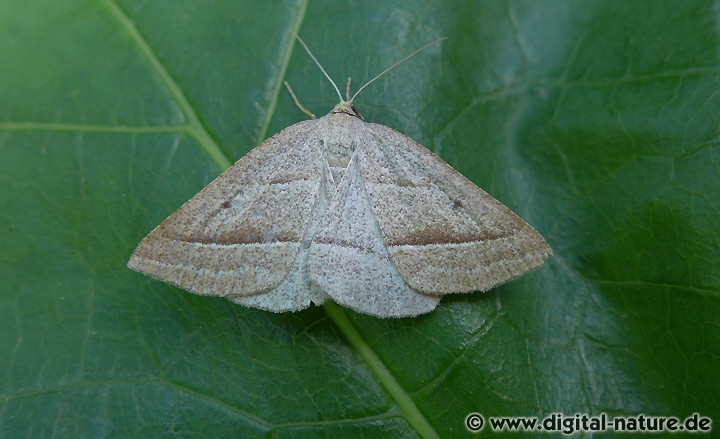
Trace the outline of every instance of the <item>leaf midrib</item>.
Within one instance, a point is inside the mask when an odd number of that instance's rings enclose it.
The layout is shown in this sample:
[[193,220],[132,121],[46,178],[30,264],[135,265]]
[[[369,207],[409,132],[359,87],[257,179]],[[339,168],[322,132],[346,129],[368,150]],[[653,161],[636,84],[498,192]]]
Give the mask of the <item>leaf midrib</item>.
[[[402,410],[403,417],[422,437],[439,437],[424,415],[419,410],[412,399],[372,349],[349,319],[343,309],[330,301],[323,307],[356,352],[363,360],[379,382],[384,386],[397,406]],[[195,110],[177,83],[172,77],[134,24],[114,0],[105,0],[111,12],[124,28],[148,60],[181,109],[186,118],[186,127],[188,132],[201,146],[223,171],[230,167],[232,163],[224,154],[210,134],[206,126],[202,123]],[[270,101],[258,137],[258,144],[264,139],[275,111],[282,84],[281,78],[285,76],[287,71],[294,47],[291,38],[281,62]],[[304,19],[309,0],[304,0],[296,17],[293,33],[298,33]]]

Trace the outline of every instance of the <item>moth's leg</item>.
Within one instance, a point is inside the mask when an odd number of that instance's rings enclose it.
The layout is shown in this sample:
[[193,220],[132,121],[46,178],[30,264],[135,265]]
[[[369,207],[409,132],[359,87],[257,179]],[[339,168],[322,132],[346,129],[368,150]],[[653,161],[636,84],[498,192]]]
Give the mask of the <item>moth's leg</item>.
[[349,77],[348,78],[346,89],[346,99],[348,102],[351,98],[350,92],[351,80],[353,78]]
[[317,119],[316,115],[311,112],[303,106],[301,104],[287,81],[284,82],[284,83],[295,103],[302,112],[309,116],[313,119]]

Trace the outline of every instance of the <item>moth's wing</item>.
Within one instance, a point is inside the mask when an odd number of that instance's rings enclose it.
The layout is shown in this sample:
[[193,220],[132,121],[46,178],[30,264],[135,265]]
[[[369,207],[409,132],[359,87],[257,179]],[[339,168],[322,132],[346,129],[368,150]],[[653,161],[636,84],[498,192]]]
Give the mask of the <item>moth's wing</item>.
[[329,168],[323,163],[324,180],[320,180],[319,191],[316,195],[314,208],[309,222],[303,235],[302,244],[287,275],[279,285],[269,291],[249,296],[233,296],[229,298],[234,302],[246,306],[258,308],[276,312],[293,311],[304,309],[312,303],[319,306],[329,297],[310,280],[308,272],[308,258],[311,239],[317,232],[328,208],[329,203],[335,191],[332,175]]
[[276,312],[298,311],[307,308],[312,304],[319,305],[323,303],[327,300],[328,296],[316,286],[310,283],[307,274],[307,258],[298,257],[288,276],[275,288],[267,292],[248,296],[232,296],[228,298],[238,304],[245,306]]
[[315,205],[309,222],[305,229],[301,246],[287,274],[280,284],[267,292],[246,296],[234,295],[230,297],[232,301],[241,305],[277,312],[294,311],[304,309],[312,303],[319,306],[329,297],[314,284],[310,282],[308,271],[308,258],[310,242],[317,231],[320,223],[326,211],[334,190],[330,172],[325,172],[325,181],[321,185],[315,199]]
[[[291,270],[301,248],[307,228],[322,192],[324,173],[324,158],[312,133],[317,121],[305,121],[294,125],[268,139],[241,159],[186,203],[149,234],[137,247],[128,264],[131,268],[199,294],[238,298],[271,292],[280,286]],[[266,309],[272,308],[276,301],[268,300]],[[306,306],[312,298],[304,298],[299,302],[307,302]],[[310,287],[301,292],[311,294]]]
[[391,262],[360,174],[358,164],[358,155],[363,152],[358,150],[349,163],[318,232],[311,243],[308,265],[311,279],[336,302],[360,312],[381,317],[399,317],[414,316],[432,311],[440,300],[438,296],[422,294],[410,289]]
[[406,136],[390,128],[370,123],[368,145],[359,165],[366,189],[391,259],[402,277],[412,288],[426,293],[439,294],[488,290],[543,264],[545,257],[552,252],[540,234],[501,203],[471,182],[441,159]]

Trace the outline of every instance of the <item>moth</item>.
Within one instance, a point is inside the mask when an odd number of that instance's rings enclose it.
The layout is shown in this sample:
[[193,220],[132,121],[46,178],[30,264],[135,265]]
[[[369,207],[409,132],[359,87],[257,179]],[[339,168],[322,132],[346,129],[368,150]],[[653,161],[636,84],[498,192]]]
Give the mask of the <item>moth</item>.
[[343,98],[338,88],[302,40],[297,38],[334,87],[341,101],[325,117],[299,122],[272,136],[234,164],[158,226],[138,246],[128,262],[128,267],[198,294],[224,297],[238,304],[276,312],[296,311],[331,300],[357,311],[379,317],[409,317],[431,312],[446,294],[489,290],[543,264],[551,250],[540,234],[518,216],[427,149],[401,133],[383,125],[365,122],[353,103],[358,94],[379,77],[436,41],[394,64],[361,87],[354,96]]

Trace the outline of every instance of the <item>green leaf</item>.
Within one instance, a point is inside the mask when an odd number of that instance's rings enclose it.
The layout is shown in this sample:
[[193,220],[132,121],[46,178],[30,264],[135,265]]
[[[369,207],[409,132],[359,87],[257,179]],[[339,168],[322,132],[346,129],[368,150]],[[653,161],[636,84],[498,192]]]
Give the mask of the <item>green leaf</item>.
[[[684,417],[696,412],[720,422],[720,178],[720,39],[718,2],[493,1],[479,2],[240,1],[6,0],[0,3],[0,341],[0,437],[317,436],[463,437],[468,412],[494,416],[546,416],[554,412],[623,415],[651,414]],[[273,133],[304,118],[281,85],[287,79],[310,111],[323,115],[337,102],[333,89],[292,37],[298,31],[341,88],[352,74],[354,90],[373,75],[434,38],[449,37],[368,88],[355,102],[367,120],[397,128],[438,154],[529,222],[547,238],[555,253],[543,268],[490,292],[444,298],[435,313],[413,319],[381,320],[330,305],[297,313],[275,314],[240,307],[218,298],[199,297],[128,270],[125,263],[141,238],[230,164]]]

